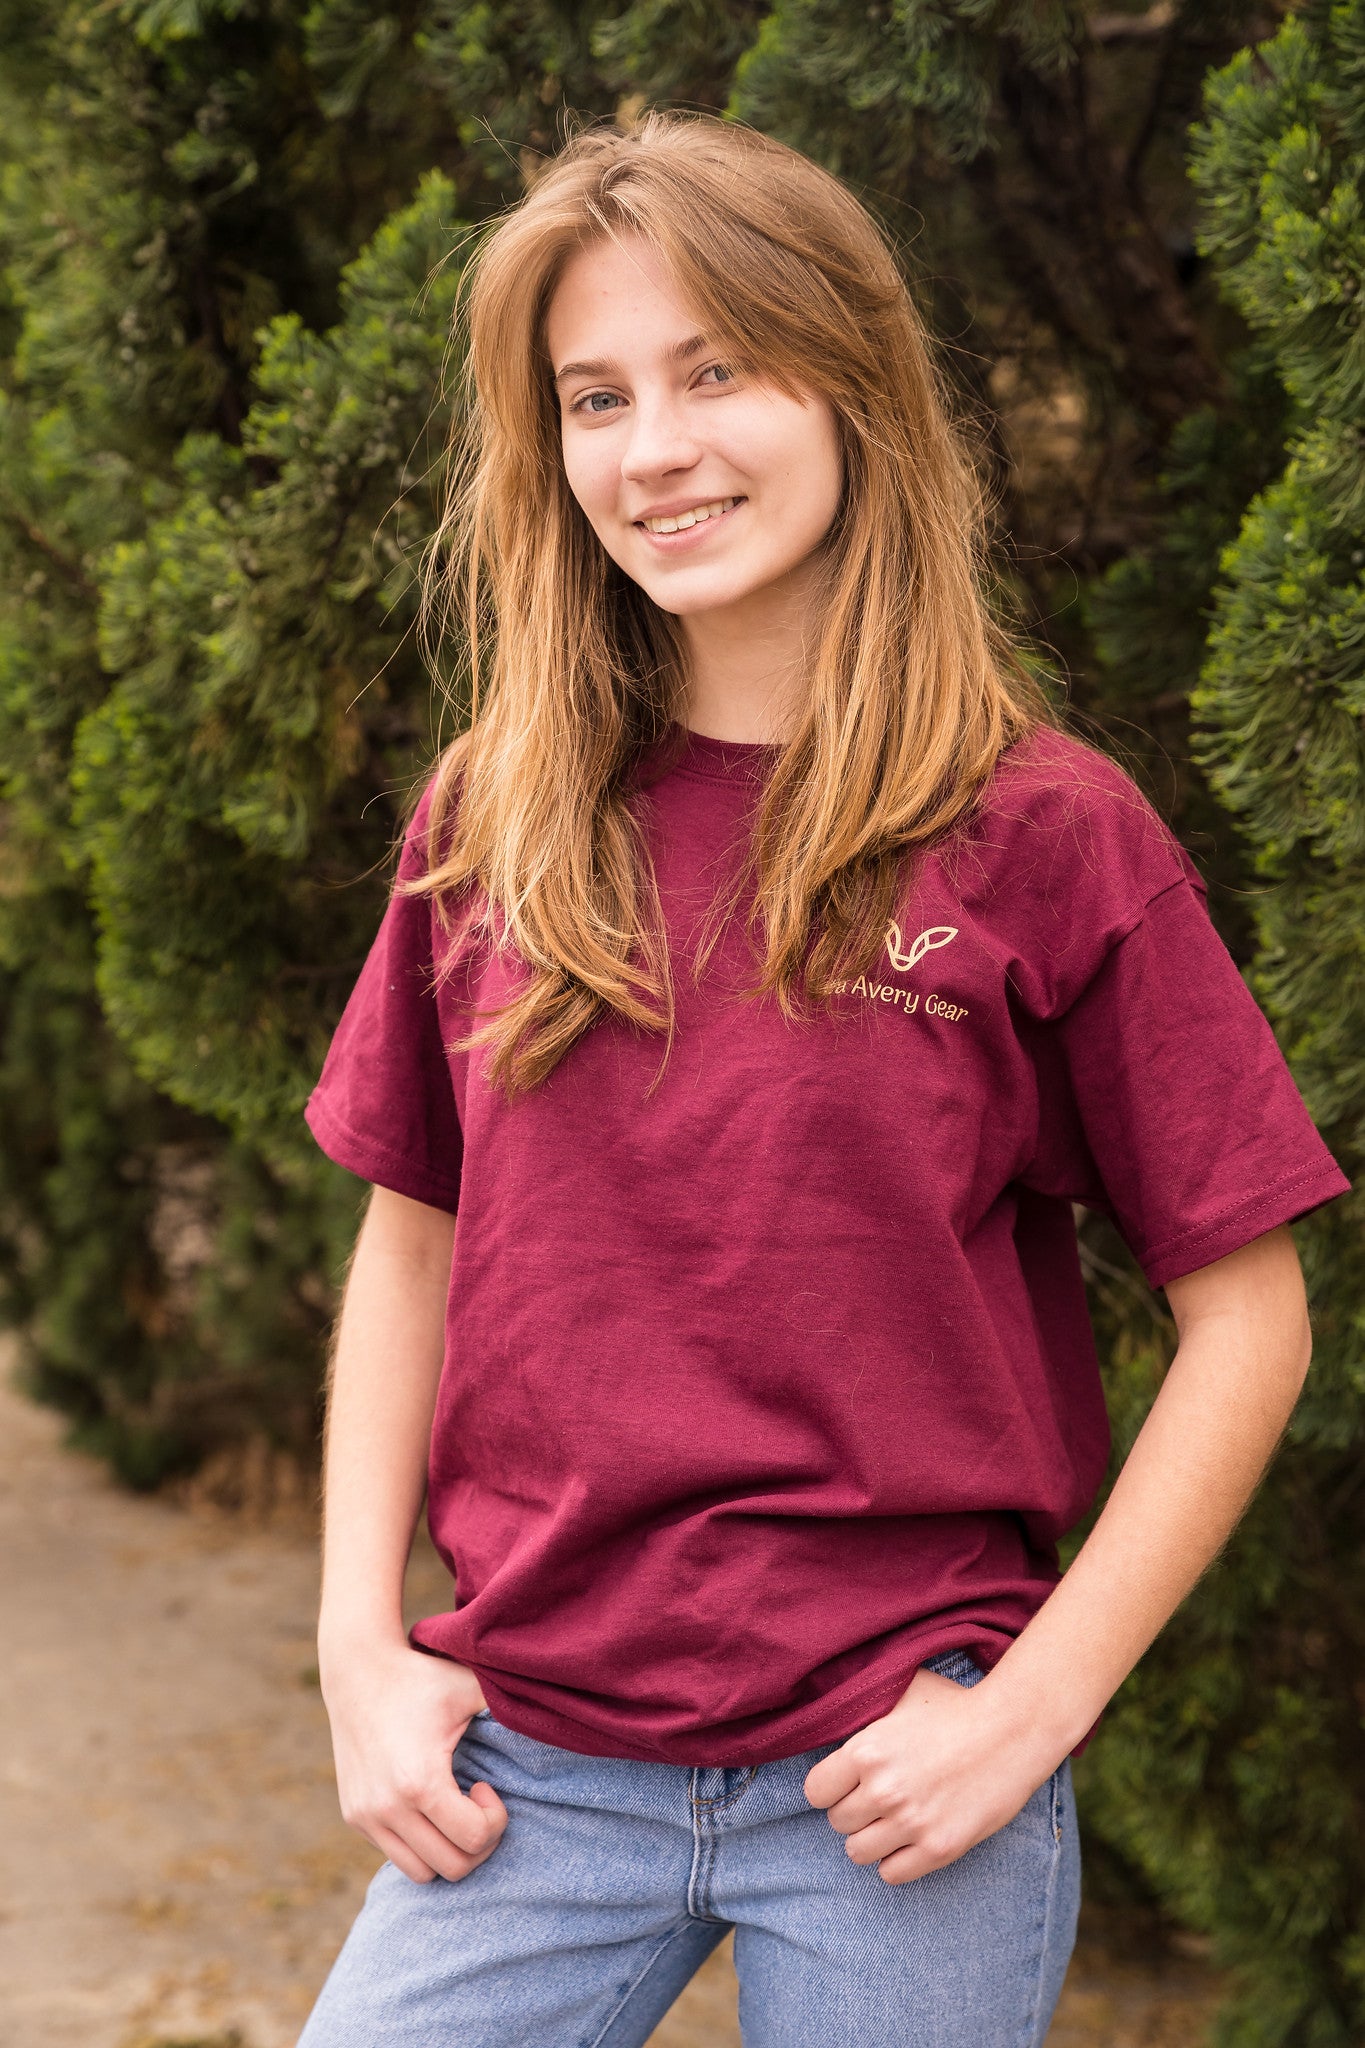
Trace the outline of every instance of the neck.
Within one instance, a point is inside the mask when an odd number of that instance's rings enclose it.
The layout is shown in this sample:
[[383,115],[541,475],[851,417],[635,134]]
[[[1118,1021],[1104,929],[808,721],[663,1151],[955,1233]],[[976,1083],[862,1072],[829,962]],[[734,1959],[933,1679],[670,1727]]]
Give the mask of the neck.
[[775,743],[785,738],[797,701],[806,661],[806,579],[792,576],[723,607],[682,618],[689,670],[684,719],[689,728],[703,736],[734,743]]

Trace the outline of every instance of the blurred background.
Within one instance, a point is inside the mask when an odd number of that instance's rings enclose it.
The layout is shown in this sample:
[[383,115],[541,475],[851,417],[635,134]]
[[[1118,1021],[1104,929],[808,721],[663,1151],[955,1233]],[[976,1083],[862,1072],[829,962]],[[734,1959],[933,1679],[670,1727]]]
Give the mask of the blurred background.
[[[414,567],[433,520],[453,383],[447,322],[467,232],[515,197],[571,119],[654,103],[725,110],[802,148],[848,179],[890,228],[984,454],[1000,507],[999,579],[1040,672],[1141,780],[1204,870],[1216,920],[1271,1018],[1327,1142],[1358,1176],[1365,1136],[1365,1],[1166,0],[1113,11],[1068,0],[589,0],[373,0],[0,0],[0,1313],[8,1327],[0,1509],[7,1551],[0,1856],[0,2035],[16,2048],[288,2048],[377,1859],[337,1821],[311,1642],[319,1395],[325,1338],[364,1191],[312,1148],[299,1113],[381,910],[405,805],[458,716],[459,648],[443,710],[414,639]],[[1298,1226],[1318,1332],[1315,1370],[1271,1477],[1224,1555],[1123,1689],[1078,1770],[1090,1903],[1054,2041],[1341,2048],[1365,2042],[1365,1248],[1359,1195]],[[1083,1244],[1120,1458],[1169,1358],[1171,1324],[1114,1235],[1087,1219]],[[719,1955],[658,2040],[730,2048],[734,1988]],[[414,1609],[447,1599],[435,1559],[414,1560]]]

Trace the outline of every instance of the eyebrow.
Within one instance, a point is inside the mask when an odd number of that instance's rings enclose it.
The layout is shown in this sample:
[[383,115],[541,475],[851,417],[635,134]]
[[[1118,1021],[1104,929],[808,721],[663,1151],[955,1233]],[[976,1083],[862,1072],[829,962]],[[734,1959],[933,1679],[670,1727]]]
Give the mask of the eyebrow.
[[[609,358],[566,363],[556,374],[553,380],[556,386],[575,375],[595,378],[607,376],[618,367]],[[708,347],[706,336],[699,333],[672,345],[664,352],[669,362],[684,362]]]

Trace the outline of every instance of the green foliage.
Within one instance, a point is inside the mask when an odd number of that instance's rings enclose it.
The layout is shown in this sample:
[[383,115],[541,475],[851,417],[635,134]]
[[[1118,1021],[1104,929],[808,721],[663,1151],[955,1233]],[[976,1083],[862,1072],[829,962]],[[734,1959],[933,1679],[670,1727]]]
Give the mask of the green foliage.
[[[1263,51],[1253,80],[1243,59],[1210,82],[1209,120],[1197,136],[1193,173],[1205,201],[1208,241],[1240,311],[1273,351],[1292,405],[1283,470],[1256,495],[1221,559],[1205,668],[1195,697],[1202,755],[1219,798],[1237,819],[1263,884],[1256,901],[1257,991],[1280,1029],[1315,1115],[1351,1171],[1365,1164],[1365,519],[1365,327],[1360,312],[1365,273],[1365,9],[1344,5],[1294,17]],[[1297,1431],[1304,1440],[1337,1452],[1358,1443],[1365,1378],[1365,1270],[1358,1198],[1329,1212],[1314,1225],[1313,1253],[1330,1277],[1336,1312]]]
[[1212,890],[1211,908],[1226,942],[1239,960],[1249,959],[1254,943],[1244,846],[1230,818],[1191,759],[1191,698],[1202,668],[1212,609],[1212,593],[1223,552],[1237,532],[1248,502],[1283,466],[1288,404],[1271,352],[1254,342],[1229,359],[1227,401],[1190,412],[1174,431],[1159,478],[1161,517],[1153,533],[1086,589],[1081,605],[1100,667],[1089,707],[1106,742],[1141,780],[1160,807],[1179,816],[1182,839],[1195,855]]
[[1000,144],[991,118],[998,103],[1002,65],[1014,51],[1027,69],[1042,78],[1062,74],[1072,61],[1080,17],[1064,0],[990,0],[946,0],[946,5],[904,0],[854,7],[845,0],[777,0],[737,71],[735,110],[756,125],[773,129],[844,174],[873,177],[914,157],[918,149],[949,163],[975,156]]
[[[383,869],[413,755],[428,736],[427,692],[402,645],[409,607],[404,498],[420,490],[448,278],[420,316],[414,303],[456,229],[452,187],[429,181],[339,284],[339,267],[399,197],[408,136],[347,151],[314,99],[302,25],[286,8],[158,9],[128,14],[12,3],[0,15],[0,1313],[23,1332],[29,1384],[137,1484],[197,1461],[209,1448],[254,1429],[312,1453],[321,1347],[358,1192],[298,1133],[297,1103],[382,893]],[[118,1038],[95,985],[145,973],[146,1044]],[[233,1037],[246,1079],[226,1080],[220,1038]],[[333,951],[323,964],[287,934],[301,926]],[[73,756],[81,733],[81,826],[73,820]],[[283,843],[312,864],[283,884]],[[270,1014],[253,1015],[261,983],[277,980]],[[181,1064],[179,1100],[154,1085]],[[241,1111],[236,1130],[212,1113],[225,1099]]]
[[614,15],[607,10],[593,32],[592,47],[611,81],[652,101],[722,112],[730,96],[738,64],[756,37],[763,14],[756,0],[737,0],[722,10],[703,0],[636,0]]
[[[1365,383],[1359,301],[1365,278],[1365,104],[1360,97],[1365,10],[1357,3],[1291,17],[1274,40],[1211,76],[1191,168],[1201,201],[1201,242],[1254,338],[1239,360],[1234,417],[1196,414],[1177,432],[1163,485],[1169,509],[1156,544],[1116,568],[1092,598],[1092,615],[1110,671],[1111,707],[1132,686],[1146,640],[1193,692],[1194,748],[1239,835],[1219,859],[1249,849],[1254,870],[1231,927],[1322,1130],[1353,1177],[1365,1169],[1365,740],[1362,725]],[[1315,1365],[1284,1451],[1228,1551],[1129,1680],[1086,1767],[1084,1791],[1093,1826],[1139,1865],[1179,1918],[1209,1931],[1237,1986],[1216,2033],[1227,2046],[1345,2048],[1365,2031],[1365,1645],[1357,1591],[1365,1574],[1362,1401],[1365,1390],[1365,1203],[1357,1193],[1299,1226],[1316,1327]]]
[[[86,860],[100,933],[99,986],[106,1012],[147,1079],[274,1153],[312,1146],[299,1115],[340,999],[356,971],[373,918],[374,895],[338,888],[355,835],[329,808],[341,789],[353,814],[358,770],[377,794],[402,787],[417,746],[430,747],[422,678],[411,640],[413,567],[405,541],[429,532],[434,512],[424,488],[449,419],[435,405],[457,269],[448,263],[427,283],[458,228],[449,182],[432,175],[411,207],[393,218],[342,278],[340,324],[319,338],[288,313],[266,328],[240,451],[210,436],[189,436],[177,459],[178,493],[141,539],[114,548],[104,562],[99,648],[112,688],[75,735],[75,843]],[[395,508],[395,478],[422,495],[414,514],[410,490]]]
[[557,117],[565,104],[586,114],[611,111],[592,56],[591,37],[599,6],[566,7],[536,0],[525,6],[494,6],[486,0],[433,0],[416,43],[428,74],[456,111],[462,142],[492,180],[505,179],[523,162],[551,153],[562,138]]

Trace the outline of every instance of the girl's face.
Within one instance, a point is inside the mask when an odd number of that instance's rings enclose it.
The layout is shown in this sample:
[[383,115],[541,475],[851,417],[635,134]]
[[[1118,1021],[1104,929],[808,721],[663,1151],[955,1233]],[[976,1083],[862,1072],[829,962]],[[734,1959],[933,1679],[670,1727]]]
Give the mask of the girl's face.
[[550,302],[545,333],[561,408],[563,458],[569,487],[609,556],[664,610],[684,618],[722,609],[794,585],[833,522],[843,486],[835,413],[819,395],[795,398],[760,380],[731,373],[678,296],[658,257],[641,239],[595,243],[569,260]]

